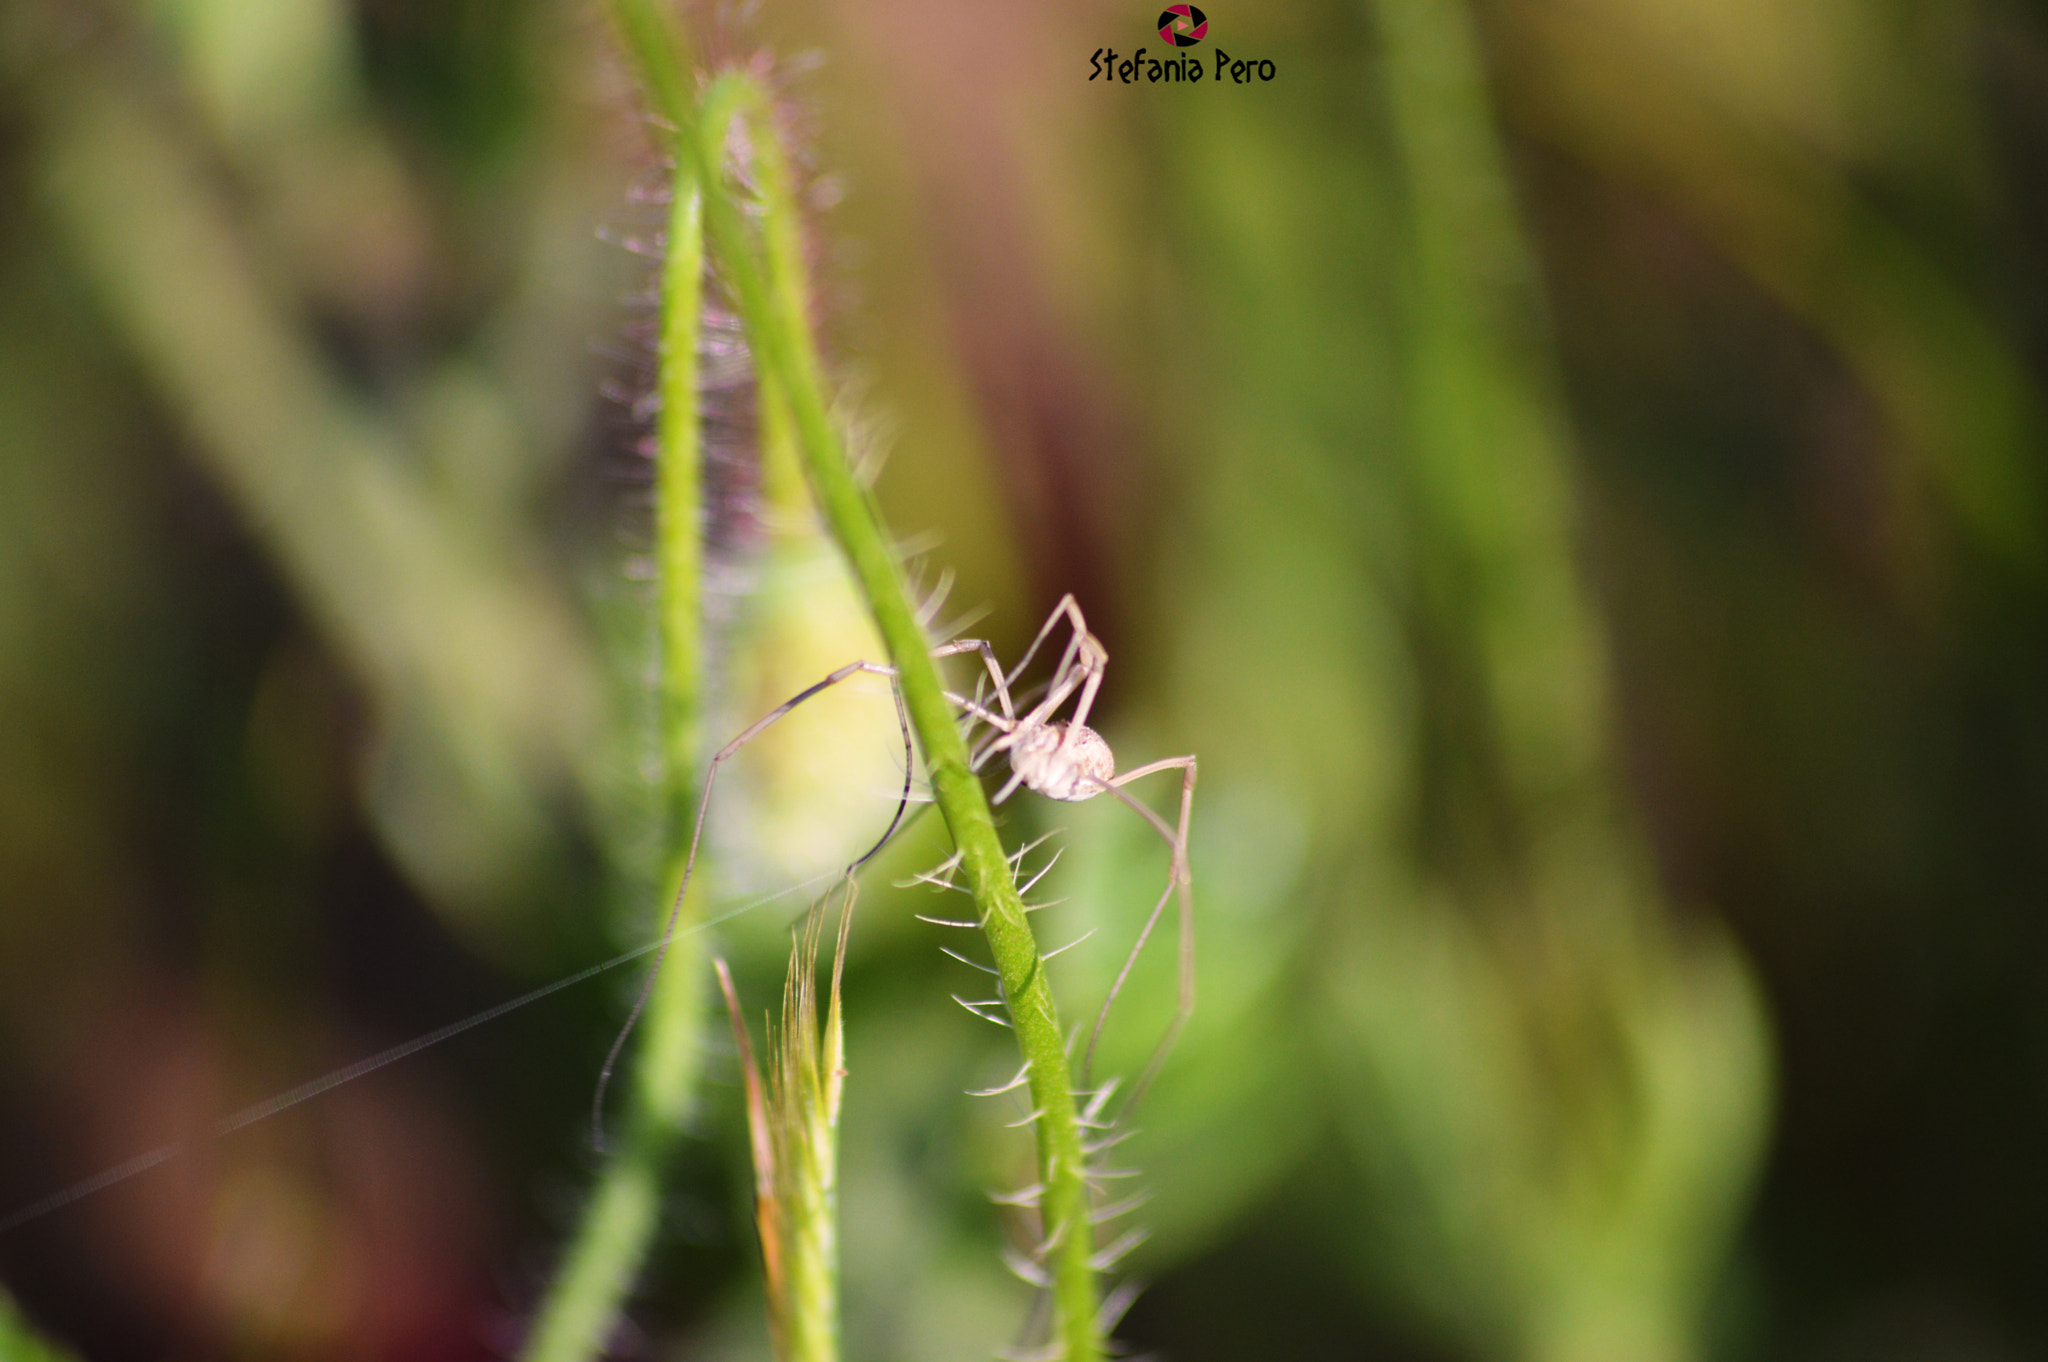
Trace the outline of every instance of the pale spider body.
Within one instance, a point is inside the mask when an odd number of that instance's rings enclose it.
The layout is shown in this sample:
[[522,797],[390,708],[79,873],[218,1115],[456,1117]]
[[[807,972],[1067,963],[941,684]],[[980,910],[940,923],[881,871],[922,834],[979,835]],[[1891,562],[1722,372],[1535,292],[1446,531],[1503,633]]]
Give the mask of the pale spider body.
[[1108,788],[1117,771],[1109,744],[1095,731],[1083,725],[1052,721],[1021,730],[1009,751],[1011,770],[1024,786],[1045,797],[1060,801],[1075,802],[1088,800]]

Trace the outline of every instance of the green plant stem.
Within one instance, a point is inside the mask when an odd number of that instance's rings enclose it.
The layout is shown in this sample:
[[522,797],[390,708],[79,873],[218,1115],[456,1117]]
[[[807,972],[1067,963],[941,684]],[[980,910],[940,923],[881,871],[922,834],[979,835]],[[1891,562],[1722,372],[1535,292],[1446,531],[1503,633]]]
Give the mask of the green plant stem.
[[715,82],[704,101],[708,112],[732,101],[751,118],[769,267],[765,277],[738,209],[715,179],[724,139],[723,123],[707,123],[699,135],[707,236],[732,285],[760,370],[777,374],[796,429],[797,443],[826,519],[846,555],[887,647],[924,756],[931,788],[957,849],[1000,979],[1034,1103],[1047,1269],[1052,1277],[1059,1356],[1070,1362],[1101,1357],[1082,1141],[1063,1038],[1045,969],[980,782],[970,768],[967,747],[874,507],[853,474],[827,404],[821,366],[811,339],[795,233],[785,228],[797,211],[760,87],[748,77],[729,74]]
[[[585,1362],[599,1353],[658,1227],[661,1177],[678,1140],[697,1075],[696,1027],[701,1013],[704,961],[695,926],[702,918],[702,893],[694,886],[678,917],[648,1004],[631,1072],[629,1107],[614,1157],[607,1163],[524,1353],[527,1362]],[[700,640],[700,447],[697,372],[703,265],[700,204],[686,158],[681,158],[674,187],[662,284],[656,522],[662,664],[661,725],[666,770],[664,812],[671,850],[662,903],[672,903],[680,891],[690,823],[698,780],[702,674]]]
[[780,386],[818,502],[865,595],[893,664],[925,761],[932,791],[961,857],[961,868],[996,965],[1034,1101],[1046,1267],[1052,1279],[1056,1339],[1063,1362],[1094,1362],[1101,1357],[1083,1145],[1066,1054],[1049,982],[982,787],[969,767],[968,750],[875,510],[854,477],[827,402],[821,365],[812,343],[794,231],[797,214],[759,84],[740,74],[723,75],[706,93],[705,108],[739,108],[752,114],[769,260],[765,274],[752,237],[723,183],[725,119],[700,124],[689,96],[689,39],[668,9],[654,0],[610,0],[609,7],[658,114],[676,130],[680,169],[692,170],[702,193],[705,236],[737,299],[758,370]]
[[679,168],[674,184],[662,286],[662,315],[658,384],[661,414],[657,432],[657,541],[663,669],[663,740],[672,829],[690,826],[698,780],[702,675],[700,652],[702,549],[700,528],[701,484],[700,420],[697,359],[702,311],[703,265],[701,202],[692,180]]
[[607,7],[654,112],[675,133],[679,172],[695,160],[688,133],[696,124],[695,103],[690,87],[694,61],[688,33],[671,6],[659,0],[609,0]]

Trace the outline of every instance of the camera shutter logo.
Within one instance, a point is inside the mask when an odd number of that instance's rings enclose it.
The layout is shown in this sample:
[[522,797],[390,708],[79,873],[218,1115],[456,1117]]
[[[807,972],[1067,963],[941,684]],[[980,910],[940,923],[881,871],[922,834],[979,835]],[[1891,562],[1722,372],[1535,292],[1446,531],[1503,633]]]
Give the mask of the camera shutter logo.
[[1164,10],[1159,17],[1159,31],[1162,39],[1178,47],[1191,47],[1206,38],[1208,25],[1206,17],[1201,9],[1191,4],[1174,4]]

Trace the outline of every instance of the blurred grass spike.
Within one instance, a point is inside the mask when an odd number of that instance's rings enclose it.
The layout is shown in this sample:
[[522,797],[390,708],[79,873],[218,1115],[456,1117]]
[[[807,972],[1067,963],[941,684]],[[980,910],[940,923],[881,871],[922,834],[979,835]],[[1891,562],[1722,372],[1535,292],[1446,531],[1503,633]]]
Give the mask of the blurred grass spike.
[[[605,1099],[613,1069],[638,1021],[656,991],[669,944],[676,939],[687,902],[712,795],[720,769],[747,744],[810,699],[858,674],[894,677],[893,670],[864,661],[855,661],[837,670],[775,708],[720,749],[709,761],[691,836],[681,860],[680,877],[667,923],[644,984],[617,1036],[601,1070],[592,1103],[593,1143],[598,1152],[604,1152],[603,1126]],[[908,722],[898,695],[898,711],[905,747],[904,789],[888,827],[870,849],[846,867],[845,874],[851,876],[884,848],[902,823],[909,801],[913,764]]]
[[[682,878],[676,887],[676,898],[644,983],[598,1074],[598,1089],[590,1100],[590,1132],[598,1153],[604,1153],[604,1095],[615,1065],[662,975],[662,963],[681,923],[696,862],[696,853],[705,836],[705,815],[711,811],[711,792],[719,780],[719,769],[766,729],[814,696],[855,676],[895,676],[895,671],[867,662],[850,662],[832,675],[782,701],[717,752],[705,769],[705,789],[696,802],[696,822],[690,833],[690,845],[682,857]],[[903,813],[908,810],[913,758],[909,744],[909,717],[904,713],[901,692],[890,691],[897,696],[897,719],[903,728],[903,795],[897,799],[897,807],[881,837],[846,868],[848,878],[883,850],[903,822]]]
[[831,1362],[838,1357],[837,1129],[845,1076],[841,985],[847,939],[859,887],[850,872],[842,881],[837,934],[826,1013],[821,1034],[816,987],[817,955],[831,895],[815,906],[791,944],[780,1025],[768,1027],[769,1067],[765,1079],[757,1062],[735,986],[723,959],[715,961],[742,1065],[756,1190],[756,1210],[775,1353],[780,1362]]

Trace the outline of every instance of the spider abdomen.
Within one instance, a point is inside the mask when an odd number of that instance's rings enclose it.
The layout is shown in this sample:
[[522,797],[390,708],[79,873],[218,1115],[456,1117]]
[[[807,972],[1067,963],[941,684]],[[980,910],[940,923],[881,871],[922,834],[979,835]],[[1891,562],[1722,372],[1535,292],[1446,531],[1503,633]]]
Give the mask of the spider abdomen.
[[1021,731],[1010,753],[1012,770],[1028,788],[1050,799],[1065,801],[1083,801],[1100,792],[1116,774],[1111,748],[1099,734],[1085,726],[1054,722]]

